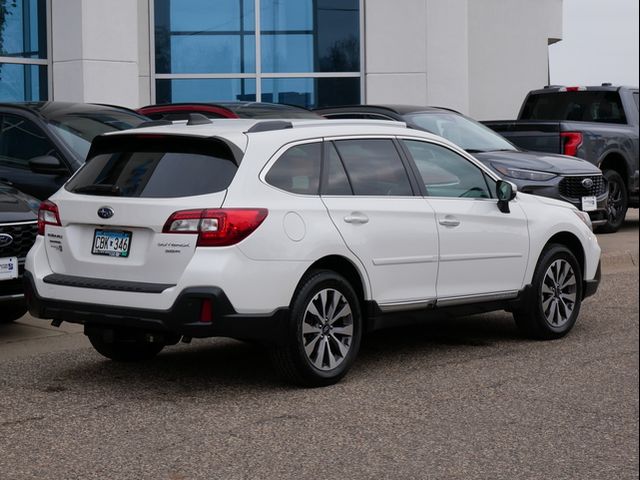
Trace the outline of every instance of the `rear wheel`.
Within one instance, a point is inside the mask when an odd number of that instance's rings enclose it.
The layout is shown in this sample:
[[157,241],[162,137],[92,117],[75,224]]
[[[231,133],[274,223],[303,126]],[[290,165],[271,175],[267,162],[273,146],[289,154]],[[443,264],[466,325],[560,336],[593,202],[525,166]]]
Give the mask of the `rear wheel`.
[[362,325],[360,306],[357,295],[346,279],[332,271],[316,271],[310,273],[301,283],[292,301],[291,314],[284,346],[272,350],[272,357],[276,367],[287,380],[302,386],[313,387],[330,385],[339,381],[348,371],[357,355],[360,344]]
[[103,335],[99,334],[91,334],[89,337],[90,342],[96,351],[107,358],[115,361],[126,362],[135,362],[150,359],[154,357],[164,348],[165,344],[156,342],[151,343],[135,339],[128,340],[114,339],[107,338]]
[[560,338],[567,334],[574,325],[579,313],[582,299],[582,279],[580,266],[572,252],[563,245],[553,244],[546,247],[539,260],[534,273],[531,287],[521,307],[512,314],[520,330],[527,336],[531,338],[544,340]]
[[27,310],[26,306],[19,304],[2,305],[0,316],[0,324],[6,323],[10,323],[20,318],[25,314]]
[[607,203],[607,222],[597,228],[597,232],[608,233],[615,233],[623,224],[628,207],[628,198],[626,186],[624,180],[620,174],[613,170],[604,170],[604,176],[608,183],[609,193]]

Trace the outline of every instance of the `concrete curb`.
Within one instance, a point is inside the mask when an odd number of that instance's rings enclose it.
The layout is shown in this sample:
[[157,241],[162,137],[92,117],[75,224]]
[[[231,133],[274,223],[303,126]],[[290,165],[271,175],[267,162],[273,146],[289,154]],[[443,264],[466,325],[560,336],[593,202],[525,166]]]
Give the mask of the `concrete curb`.
[[617,272],[623,270],[637,270],[639,265],[639,251],[622,251],[620,252],[605,253],[601,254],[602,270],[604,274]]

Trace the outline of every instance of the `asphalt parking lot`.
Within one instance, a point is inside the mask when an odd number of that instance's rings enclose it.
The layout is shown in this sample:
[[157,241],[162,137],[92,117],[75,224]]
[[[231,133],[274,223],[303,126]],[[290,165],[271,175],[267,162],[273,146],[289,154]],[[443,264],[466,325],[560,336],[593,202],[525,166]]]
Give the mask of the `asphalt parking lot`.
[[620,233],[599,237],[603,252],[603,281],[597,295],[585,301],[577,326],[564,340],[536,343],[520,338],[509,315],[501,312],[376,333],[366,338],[358,361],[344,382],[326,389],[302,390],[283,385],[274,375],[262,349],[230,340],[205,340],[168,348],[150,363],[118,366],[95,354],[77,326],[63,324],[60,330],[27,316],[12,325],[0,326],[0,479],[133,479],[258,478],[627,479],[638,478],[638,210],[632,211]]

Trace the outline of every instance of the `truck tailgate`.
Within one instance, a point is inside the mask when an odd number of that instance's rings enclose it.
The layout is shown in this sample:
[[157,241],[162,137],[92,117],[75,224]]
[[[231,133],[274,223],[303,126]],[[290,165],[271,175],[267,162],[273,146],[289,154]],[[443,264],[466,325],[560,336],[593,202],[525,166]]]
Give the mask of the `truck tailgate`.
[[559,154],[562,153],[561,130],[560,122],[556,121],[522,121],[487,121],[481,122],[506,138],[511,142],[520,148],[527,150]]

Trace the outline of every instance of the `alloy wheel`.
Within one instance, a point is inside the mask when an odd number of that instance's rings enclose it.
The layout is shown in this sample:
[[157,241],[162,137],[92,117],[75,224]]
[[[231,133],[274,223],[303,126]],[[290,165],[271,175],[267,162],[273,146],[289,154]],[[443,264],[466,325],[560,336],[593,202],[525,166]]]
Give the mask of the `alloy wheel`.
[[550,264],[546,272],[543,280],[541,292],[542,311],[548,324],[552,327],[559,328],[565,325],[570,319],[575,307],[576,301],[576,284],[577,280],[573,269],[570,263],[563,259],[559,259]]
[[335,289],[325,289],[318,292],[307,305],[302,322],[302,342],[307,358],[317,369],[325,371],[333,370],[345,360],[351,348],[353,336],[353,317],[350,305],[344,295]]

